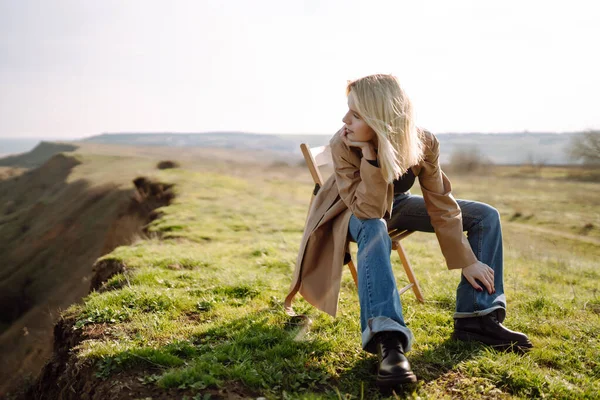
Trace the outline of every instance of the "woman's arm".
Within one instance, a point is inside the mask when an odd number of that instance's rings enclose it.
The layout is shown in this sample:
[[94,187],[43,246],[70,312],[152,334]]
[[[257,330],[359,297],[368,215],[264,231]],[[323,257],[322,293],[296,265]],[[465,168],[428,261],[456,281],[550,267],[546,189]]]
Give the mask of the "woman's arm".
[[439,142],[433,134],[425,133],[429,138],[430,147],[426,152],[422,170],[419,175],[419,180],[430,219],[436,233],[443,254],[444,254],[449,269],[462,269],[462,273],[471,285],[478,290],[484,290],[476,281],[480,281],[490,294],[495,292],[494,281],[494,270],[487,265],[477,260],[467,239],[463,232],[462,215],[460,208],[451,193],[451,183],[441,169],[439,163]]
[[360,219],[376,219],[383,218],[387,210],[386,197],[388,186],[381,173],[380,169],[367,161],[366,157],[360,157],[351,150],[342,137],[343,128],[334,135],[330,142],[335,178],[340,197],[356,217]]
[[433,134],[426,132],[425,137],[426,143],[425,158],[421,165],[421,170],[419,174],[419,180],[426,206],[429,215],[441,248],[449,269],[465,268],[477,262],[477,258],[474,254],[466,237],[463,232],[462,215],[460,208],[451,193],[451,183],[441,169],[439,163],[439,142]]

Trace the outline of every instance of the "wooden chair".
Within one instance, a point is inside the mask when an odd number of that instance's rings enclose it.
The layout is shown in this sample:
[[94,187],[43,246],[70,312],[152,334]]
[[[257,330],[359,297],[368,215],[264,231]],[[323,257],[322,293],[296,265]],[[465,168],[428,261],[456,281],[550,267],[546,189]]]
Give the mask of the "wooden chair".
[[[323,180],[319,168],[324,165],[333,163],[329,146],[323,146],[311,148],[303,142],[300,146],[307,165],[315,184],[315,188],[312,195],[310,205],[318,191],[323,185]],[[407,276],[410,283],[398,291],[400,295],[412,288],[413,291],[418,301],[425,302],[419,285],[409,261],[400,241],[414,232],[412,231],[400,231],[393,229],[388,232],[392,241],[392,249],[397,250],[399,256]],[[357,271],[352,259],[348,264],[351,273],[355,283],[358,287]]]

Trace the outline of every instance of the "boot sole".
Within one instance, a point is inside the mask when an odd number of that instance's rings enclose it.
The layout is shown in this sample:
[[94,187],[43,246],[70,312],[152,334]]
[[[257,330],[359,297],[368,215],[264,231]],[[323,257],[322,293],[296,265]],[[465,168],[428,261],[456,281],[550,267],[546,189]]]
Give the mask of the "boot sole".
[[376,381],[376,385],[381,388],[390,388],[401,385],[406,384],[416,383],[417,379],[416,375],[412,374],[408,374],[400,376],[392,376],[382,377],[378,376]]
[[526,342],[505,342],[498,340],[490,339],[489,337],[481,335],[474,333],[461,331],[457,332],[455,331],[452,336],[454,339],[466,342],[477,341],[488,345],[500,350],[515,350],[525,352],[529,350],[533,347],[532,343],[528,341]]

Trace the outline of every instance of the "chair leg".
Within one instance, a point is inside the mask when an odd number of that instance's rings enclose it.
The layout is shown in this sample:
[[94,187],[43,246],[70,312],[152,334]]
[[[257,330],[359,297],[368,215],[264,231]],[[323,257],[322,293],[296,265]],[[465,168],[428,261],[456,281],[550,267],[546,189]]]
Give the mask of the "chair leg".
[[409,262],[406,254],[400,242],[401,241],[396,241],[397,251],[403,265],[406,274],[409,280],[413,285],[412,286],[413,291],[418,301],[424,302],[424,298],[421,291],[420,287]]
[[357,271],[355,266],[352,260],[350,260],[348,264],[348,266],[352,275],[354,282],[357,288],[358,288],[358,282]]

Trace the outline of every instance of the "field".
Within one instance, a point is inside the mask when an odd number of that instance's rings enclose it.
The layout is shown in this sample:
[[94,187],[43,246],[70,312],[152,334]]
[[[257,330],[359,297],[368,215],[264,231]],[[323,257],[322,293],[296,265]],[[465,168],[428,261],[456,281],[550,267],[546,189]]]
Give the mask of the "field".
[[[338,317],[334,319],[318,311],[299,298],[295,303],[296,311],[308,314],[314,322],[309,330],[283,313],[282,302],[291,280],[312,187],[306,169],[278,164],[262,166],[217,162],[156,172],[155,179],[175,184],[175,203],[161,209],[161,216],[150,224],[147,234],[129,246],[119,247],[98,262],[122,266],[125,270],[109,279],[102,288],[62,313],[66,326],[81,338],[72,352],[77,370],[89,371],[97,393],[130,390],[140,397],[196,399],[241,397],[362,399],[385,398],[374,385],[377,359],[361,350],[357,293],[348,270],[344,274]],[[451,341],[455,290],[460,272],[447,270],[434,234],[416,233],[403,242],[422,287],[427,302],[419,304],[409,292],[402,296],[405,318],[417,340],[408,356],[420,383],[393,398],[599,398],[600,388],[600,217],[600,184],[539,175],[529,176],[517,167],[502,167],[486,175],[450,175],[456,197],[485,201],[497,207],[502,214],[505,249],[505,289],[509,304],[505,326],[528,333],[535,347],[527,354],[501,353],[482,345]],[[399,285],[406,283],[397,254],[391,257]]]

